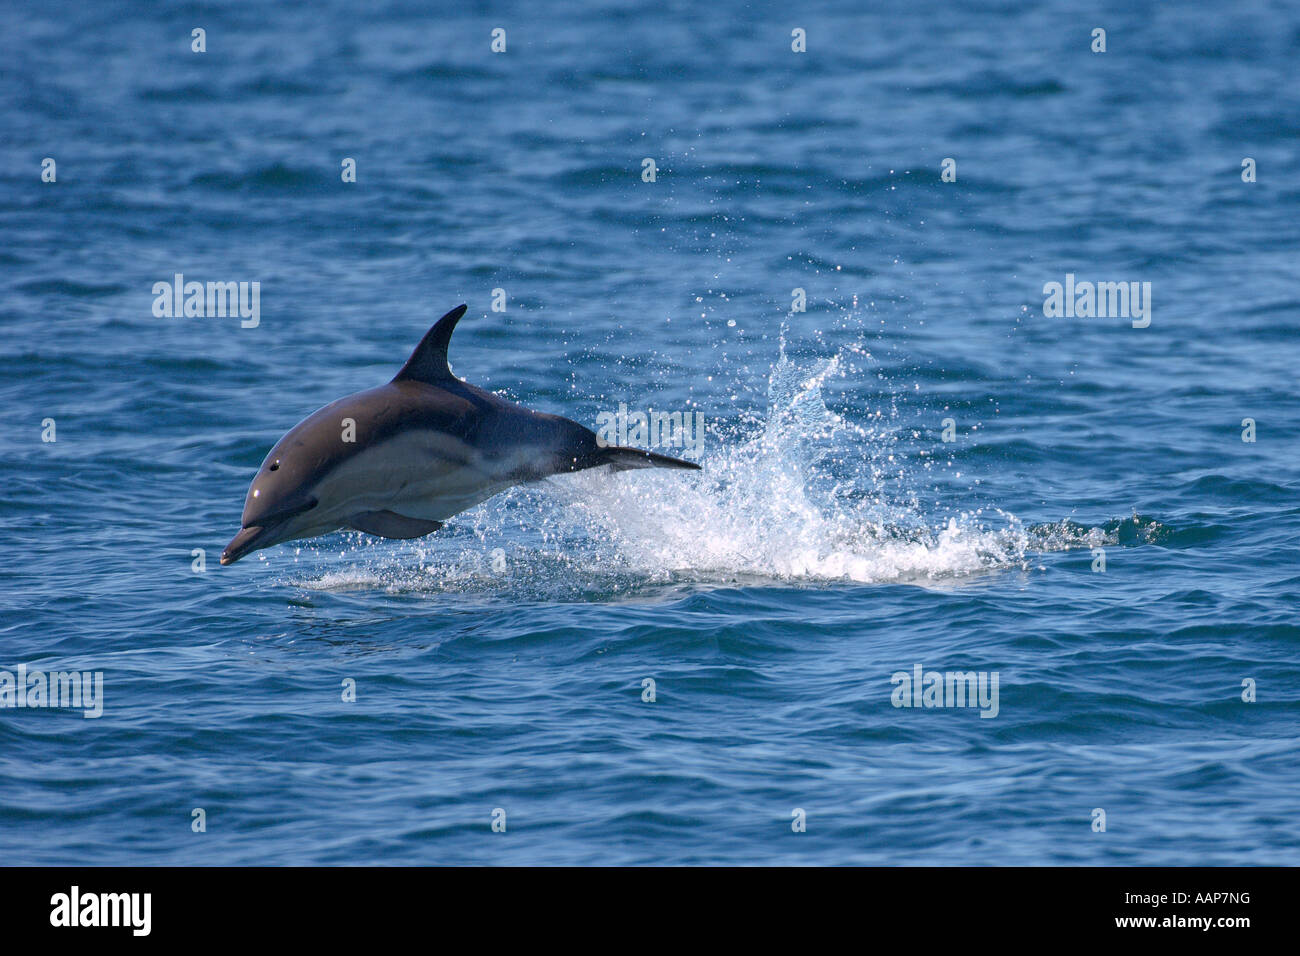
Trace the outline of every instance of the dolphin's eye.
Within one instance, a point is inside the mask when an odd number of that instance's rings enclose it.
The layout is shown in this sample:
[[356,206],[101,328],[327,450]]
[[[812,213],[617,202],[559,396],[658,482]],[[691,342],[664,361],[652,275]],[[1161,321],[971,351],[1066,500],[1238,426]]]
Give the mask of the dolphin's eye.
[[280,466],[280,462],[278,460],[269,467],[269,471],[274,471],[278,470]]

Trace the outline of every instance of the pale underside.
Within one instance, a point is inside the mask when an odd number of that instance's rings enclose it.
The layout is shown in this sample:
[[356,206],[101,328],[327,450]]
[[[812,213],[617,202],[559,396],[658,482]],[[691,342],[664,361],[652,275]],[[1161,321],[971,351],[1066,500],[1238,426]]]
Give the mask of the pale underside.
[[311,525],[295,529],[294,538],[312,537],[346,526],[386,537],[413,538],[436,530],[442,522],[542,470],[544,452],[540,447],[522,446],[491,456],[445,432],[414,428],[359,452],[332,469],[312,490],[319,504],[310,514]]

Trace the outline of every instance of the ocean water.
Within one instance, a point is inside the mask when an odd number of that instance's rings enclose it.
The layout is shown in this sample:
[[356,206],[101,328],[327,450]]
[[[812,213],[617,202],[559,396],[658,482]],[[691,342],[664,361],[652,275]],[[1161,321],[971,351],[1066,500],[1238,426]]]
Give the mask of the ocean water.
[[[0,707],[0,846],[7,864],[1300,864],[1300,600],[1297,364],[1300,244],[1300,14],[1293,3],[810,4],[669,2],[549,4],[9,3],[0,14],[0,670],[102,672],[102,716],[53,707]],[[589,424],[620,407],[701,415],[703,434],[697,472],[589,472],[511,490],[459,516],[433,537],[398,543],[342,532],[217,566],[258,463],[282,433],[325,402],[388,380],[433,320],[462,300],[471,308],[451,344],[456,373],[512,399]],[[1045,283],[1149,282],[1149,320],[1044,315]],[[154,283],[258,281],[258,318],[154,315]],[[929,672],[998,675],[995,707],[895,707],[896,675]]]

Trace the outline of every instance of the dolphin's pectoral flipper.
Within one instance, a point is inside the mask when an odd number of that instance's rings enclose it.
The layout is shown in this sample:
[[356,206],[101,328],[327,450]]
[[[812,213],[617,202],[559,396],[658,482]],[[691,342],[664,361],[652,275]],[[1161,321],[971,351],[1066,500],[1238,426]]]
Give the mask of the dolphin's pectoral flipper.
[[347,518],[347,525],[355,530],[381,537],[393,539],[410,539],[425,536],[443,527],[442,522],[407,517],[387,510],[360,513]]
[[598,453],[597,465],[610,464],[615,471],[644,468],[669,468],[699,470],[701,465],[684,460],[640,449],[620,446],[604,446]]

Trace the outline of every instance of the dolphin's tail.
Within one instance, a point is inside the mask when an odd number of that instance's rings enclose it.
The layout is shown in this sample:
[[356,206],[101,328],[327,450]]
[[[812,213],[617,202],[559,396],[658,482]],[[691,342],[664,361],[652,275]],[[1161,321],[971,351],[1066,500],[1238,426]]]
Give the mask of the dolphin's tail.
[[644,468],[668,468],[694,470],[700,470],[700,465],[692,462],[641,449],[619,446],[606,446],[598,449],[596,465],[611,465],[614,471]]

